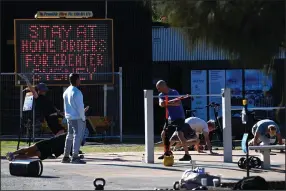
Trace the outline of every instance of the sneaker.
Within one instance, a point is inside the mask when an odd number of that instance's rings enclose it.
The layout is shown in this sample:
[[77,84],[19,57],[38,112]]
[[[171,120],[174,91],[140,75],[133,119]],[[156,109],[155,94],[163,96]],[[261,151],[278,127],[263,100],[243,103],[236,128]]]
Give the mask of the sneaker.
[[60,162],[63,163],[70,163],[71,161],[70,157],[63,157],[62,161]]
[[11,152],[8,152],[6,155],[7,160],[11,161],[15,159],[14,156],[15,155]]
[[163,160],[164,158],[164,154],[158,157],[159,160]]
[[81,158],[79,159],[84,159],[84,155],[82,154],[78,156]]
[[190,155],[189,154],[185,154],[181,159],[178,160],[181,161],[191,161],[192,159]]
[[81,157],[73,157],[71,161],[71,163],[76,164],[85,164],[87,163],[79,158]]
[[173,154],[170,150],[169,152],[166,152],[162,155],[157,158],[160,160],[164,159],[164,156],[169,156]]

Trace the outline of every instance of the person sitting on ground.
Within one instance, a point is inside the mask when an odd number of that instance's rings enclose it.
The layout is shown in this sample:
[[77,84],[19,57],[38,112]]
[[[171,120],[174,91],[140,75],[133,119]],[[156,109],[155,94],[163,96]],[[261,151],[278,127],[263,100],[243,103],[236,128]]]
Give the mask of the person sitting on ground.
[[249,142],[249,146],[264,145],[270,145],[271,139],[270,141],[270,137],[272,137],[277,136],[278,142],[278,144],[282,145],[283,144],[282,139],[280,132],[279,126],[272,120],[268,119],[264,119],[257,122],[252,128],[252,133],[254,136],[254,138],[250,141]]
[[26,76],[22,74],[18,75],[25,80],[28,87],[27,89],[31,91],[35,100],[35,106],[36,110],[40,112],[41,116],[41,118],[46,120],[47,123],[49,128],[54,135],[58,135],[64,133],[65,130],[63,126],[59,123],[58,116],[60,114],[60,110],[55,107],[54,105],[46,95],[49,89],[47,87],[44,83],[40,83],[34,88]]
[[[188,130],[189,132],[191,128],[195,132],[197,139],[195,146],[196,147],[198,152],[204,152],[202,151],[201,151],[199,146],[200,142],[199,136],[202,134],[203,135],[210,154],[217,154],[212,151],[212,146],[210,141],[209,134],[211,132],[215,129],[215,122],[214,120],[210,120],[207,122],[206,123],[203,119],[196,117],[190,117],[185,120],[185,123],[189,125],[187,129],[186,129],[184,133],[188,133]],[[188,140],[187,142],[189,142]],[[191,146],[190,144],[189,146]]]
[[170,143],[168,147],[165,143],[169,140],[165,140],[166,138],[166,131],[171,134],[171,131],[176,131],[178,135],[177,135],[184,149],[185,153],[185,155],[178,161],[190,161],[191,157],[189,153],[184,134],[182,130],[185,124],[185,115],[184,110],[182,104],[180,100],[174,100],[170,99],[167,104],[164,97],[167,96],[179,96],[179,93],[174,89],[170,89],[167,85],[165,81],[161,80],[157,82],[156,87],[159,92],[160,92],[159,97],[159,105],[160,107],[164,107],[167,109],[168,113],[168,119],[161,134],[161,137],[164,144],[165,145],[164,150],[165,153],[157,159],[163,159],[165,155],[170,155],[171,152],[170,147]]
[[[65,142],[67,134],[68,133],[65,133],[58,135],[48,139],[37,142],[33,145],[27,148],[23,148],[18,150],[14,152],[9,152],[6,154],[6,158],[10,161],[12,161],[18,159],[28,159],[33,157],[37,157],[41,160],[49,159],[50,156],[53,155],[57,158],[58,157],[64,153]],[[84,137],[83,137],[81,145],[83,146],[84,145],[86,141],[86,137],[88,137],[88,133],[85,133]]]

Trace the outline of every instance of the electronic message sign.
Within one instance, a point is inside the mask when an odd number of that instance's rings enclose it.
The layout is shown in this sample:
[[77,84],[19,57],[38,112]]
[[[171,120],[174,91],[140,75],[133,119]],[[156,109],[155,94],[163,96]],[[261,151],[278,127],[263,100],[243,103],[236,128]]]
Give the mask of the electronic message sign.
[[[114,80],[113,71],[114,73],[113,52],[113,19],[15,19],[14,23],[15,27],[14,41],[15,47],[15,73],[34,73],[33,79],[37,82],[44,82],[50,85],[66,85],[68,82],[68,75],[71,73],[79,73],[81,78],[81,83],[86,85],[101,84],[112,84]],[[19,85],[25,82],[18,82]]]

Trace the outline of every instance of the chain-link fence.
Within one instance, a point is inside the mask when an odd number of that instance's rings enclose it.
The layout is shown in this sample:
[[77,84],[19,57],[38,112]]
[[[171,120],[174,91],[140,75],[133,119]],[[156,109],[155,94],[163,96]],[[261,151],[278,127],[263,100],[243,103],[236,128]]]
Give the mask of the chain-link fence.
[[[32,102],[34,107],[31,109],[24,108],[24,105],[28,99],[29,95],[33,97],[26,85],[26,82],[18,74],[12,73],[0,73],[1,93],[1,97],[0,101],[1,109],[1,133],[2,139],[16,139],[20,132],[22,138],[40,139],[53,136],[46,122],[34,101]],[[79,74],[83,84],[87,78],[96,79],[96,77],[90,75],[105,75],[108,79],[113,78],[114,83],[111,85],[101,84],[103,85],[81,85],[80,88],[83,94],[85,107],[89,105],[90,109],[86,112],[87,120],[87,127],[89,131],[89,139],[120,139],[122,142],[122,71],[108,74]],[[63,92],[69,85],[68,74],[44,74],[26,73],[24,74],[33,86],[36,87],[39,82],[43,82],[47,84],[49,90],[46,95],[56,108],[63,112]],[[66,128],[66,123],[62,116],[58,115],[59,122]],[[53,85],[49,87],[49,81],[45,81],[40,79],[49,79],[53,80]],[[55,84],[56,79],[61,79],[61,84]],[[63,85],[63,79],[65,79],[65,83]]]

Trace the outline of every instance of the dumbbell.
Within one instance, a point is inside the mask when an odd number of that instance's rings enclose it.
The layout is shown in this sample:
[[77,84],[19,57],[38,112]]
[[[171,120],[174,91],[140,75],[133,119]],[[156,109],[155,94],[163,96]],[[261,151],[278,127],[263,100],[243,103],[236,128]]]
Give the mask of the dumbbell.
[[[249,169],[254,168],[259,168],[262,164],[261,160],[257,157],[252,156],[250,157],[249,157],[248,161],[248,165]],[[242,169],[246,169],[247,167],[247,161],[245,157],[243,157],[239,159],[238,163],[238,167]]]

